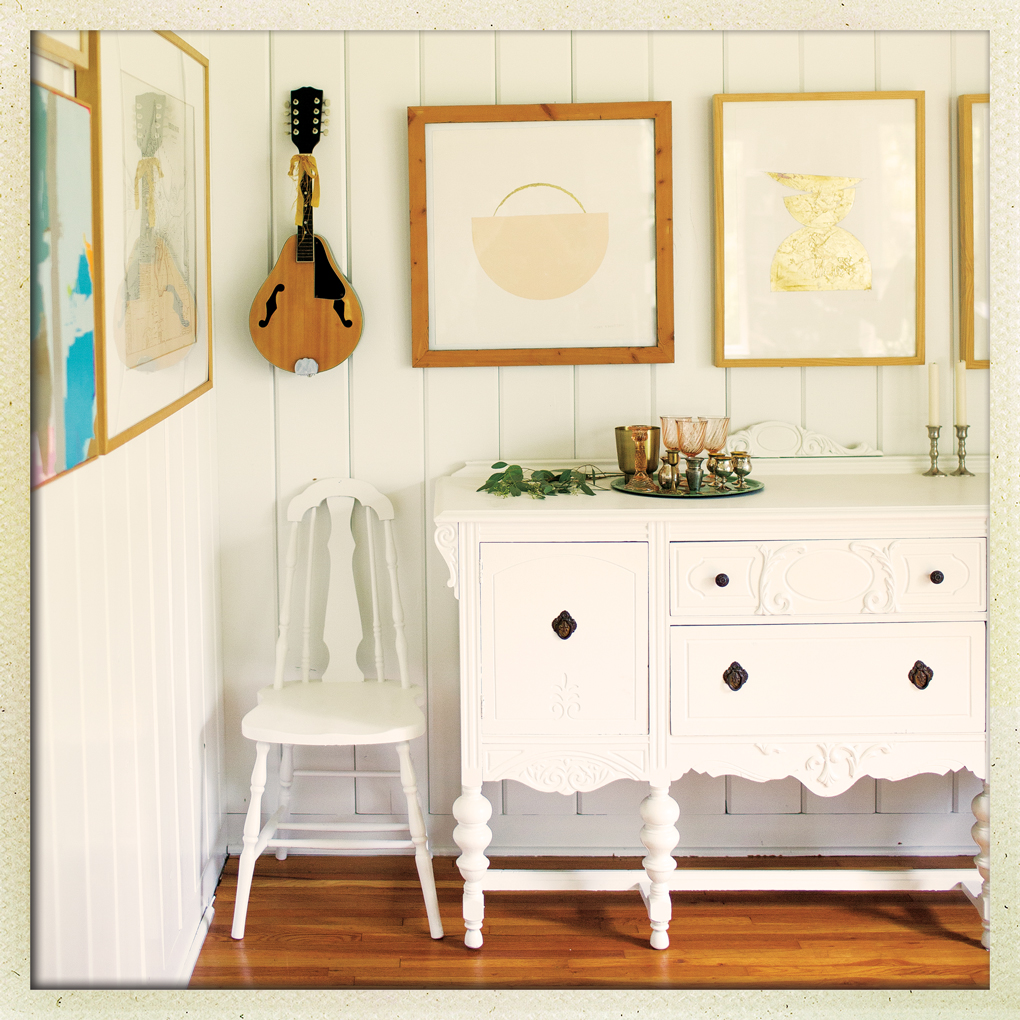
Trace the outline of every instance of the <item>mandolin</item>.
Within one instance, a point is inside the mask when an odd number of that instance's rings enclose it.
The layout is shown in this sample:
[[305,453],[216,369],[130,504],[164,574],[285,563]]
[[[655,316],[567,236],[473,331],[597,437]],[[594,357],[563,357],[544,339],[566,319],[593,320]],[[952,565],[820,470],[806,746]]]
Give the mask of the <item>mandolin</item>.
[[273,269],[255,297],[249,315],[249,331],[258,350],[270,362],[281,369],[303,375],[313,375],[330,369],[346,360],[359,342],[363,323],[362,307],[349,281],[341,274],[324,239],[314,234],[312,209],[318,202],[318,176],[312,151],[321,137],[325,111],[322,90],[306,87],[291,92],[290,135],[300,154],[292,159],[291,176],[297,178],[300,202],[296,234],[288,238]]

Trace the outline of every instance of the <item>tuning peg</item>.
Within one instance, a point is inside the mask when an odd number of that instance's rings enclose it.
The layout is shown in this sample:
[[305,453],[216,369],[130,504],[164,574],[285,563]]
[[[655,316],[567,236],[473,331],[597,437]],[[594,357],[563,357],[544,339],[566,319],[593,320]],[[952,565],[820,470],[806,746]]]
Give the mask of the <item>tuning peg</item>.
[[328,128],[324,128],[320,131],[321,136],[325,136],[329,134],[329,130]]
[[323,104],[324,108],[328,109],[330,106],[330,100],[327,98],[323,100]]

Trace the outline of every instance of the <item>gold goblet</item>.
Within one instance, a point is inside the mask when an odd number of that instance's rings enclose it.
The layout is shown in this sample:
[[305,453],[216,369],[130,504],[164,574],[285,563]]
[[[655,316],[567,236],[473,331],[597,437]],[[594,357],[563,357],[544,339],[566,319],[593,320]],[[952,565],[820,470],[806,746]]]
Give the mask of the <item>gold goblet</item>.
[[635,445],[634,475],[626,483],[625,488],[632,491],[645,492],[659,492],[658,485],[647,475],[648,465],[648,459],[645,444],[652,427],[645,425],[634,425],[626,427],[633,437]]

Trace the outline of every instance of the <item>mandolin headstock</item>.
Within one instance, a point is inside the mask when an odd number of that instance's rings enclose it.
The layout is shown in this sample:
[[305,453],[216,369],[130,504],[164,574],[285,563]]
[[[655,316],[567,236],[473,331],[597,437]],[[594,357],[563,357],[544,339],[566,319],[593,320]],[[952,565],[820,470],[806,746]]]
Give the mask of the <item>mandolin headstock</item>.
[[162,134],[167,104],[165,95],[153,92],[149,92],[135,96],[135,138],[144,158],[153,157],[162,143]]
[[328,112],[329,100],[324,100],[322,90],[310,87],[304,87],[292,91],[287,109],[288,134],[301,154],[310,154],[322,136],[328,133]]

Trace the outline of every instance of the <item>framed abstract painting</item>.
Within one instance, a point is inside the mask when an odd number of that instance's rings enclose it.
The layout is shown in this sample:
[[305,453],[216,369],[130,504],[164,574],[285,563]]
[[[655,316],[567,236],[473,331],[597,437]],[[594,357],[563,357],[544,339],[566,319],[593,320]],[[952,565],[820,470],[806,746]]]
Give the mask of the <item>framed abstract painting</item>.
[[724,94],[714,96],[715,365],[723,366],[920,364],[924,362],[924,94],[920,92],[866,92],[856,93]]
[[668,101],[600,104],[410,107],[408,117],[412,321],[412,363],[416,366],[525,365],[672,362],[673,356],[671,107]]

